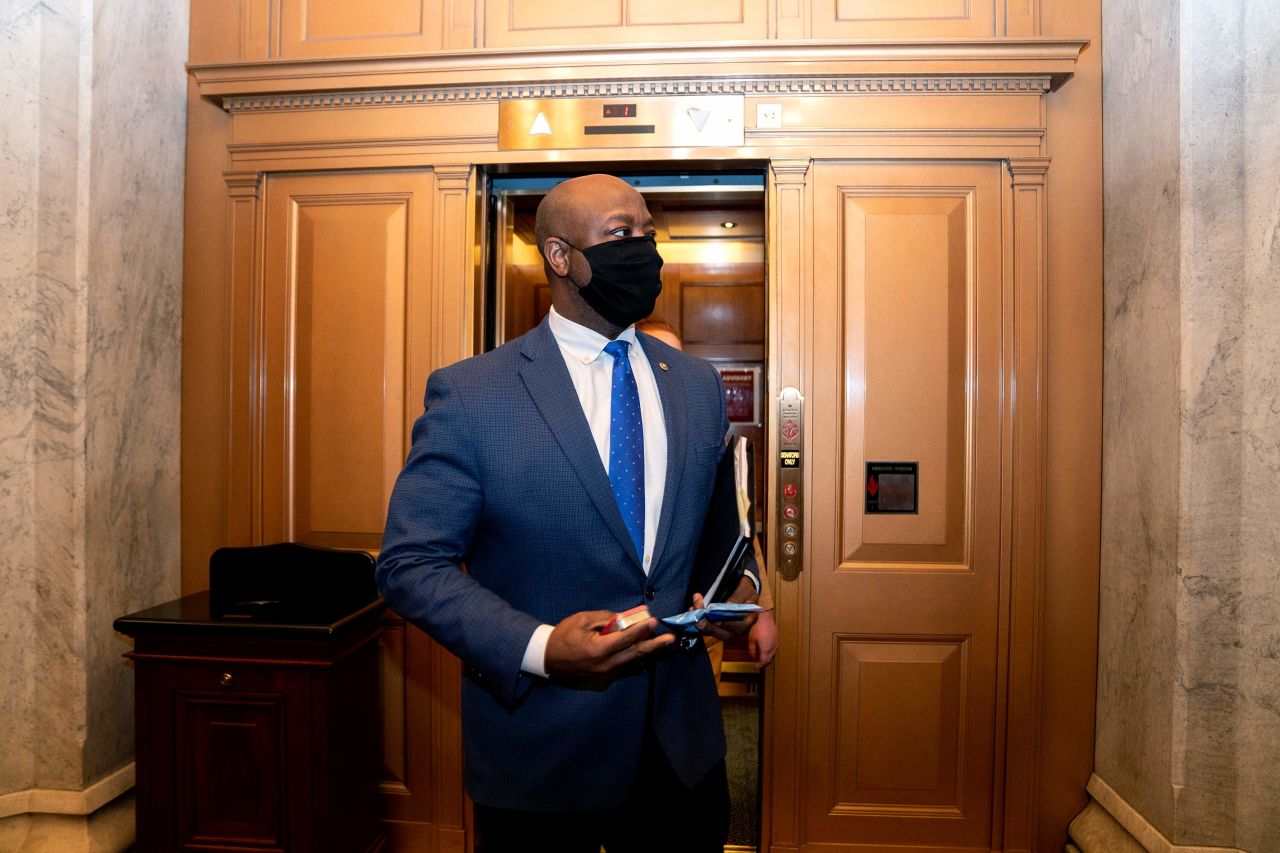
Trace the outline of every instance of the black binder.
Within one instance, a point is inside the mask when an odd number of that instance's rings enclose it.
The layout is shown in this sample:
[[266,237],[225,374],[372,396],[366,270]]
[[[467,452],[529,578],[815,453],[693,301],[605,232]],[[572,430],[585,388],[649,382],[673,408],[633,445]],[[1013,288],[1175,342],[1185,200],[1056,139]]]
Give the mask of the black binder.
[[[754,538],[754,479],[752,442],[744,436],[737,436],[725,447],[717,466],[715,483],[705,519],[691,576],[690,593],[702,593],[706,604],[723,602],[732,595],[741,580]],[[739,490],[745,493],[745,507],[740,509]]]

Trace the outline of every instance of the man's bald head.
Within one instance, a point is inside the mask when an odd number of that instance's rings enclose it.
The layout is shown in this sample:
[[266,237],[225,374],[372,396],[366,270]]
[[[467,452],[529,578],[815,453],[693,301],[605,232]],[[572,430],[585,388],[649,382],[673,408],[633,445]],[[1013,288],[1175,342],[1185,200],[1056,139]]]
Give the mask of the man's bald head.
[[639,193],[625,181],[611,175],[592,174],[568,179],[551,189],[539,204],[536,215],[535,237],[540,252],[545,253],[545,242],[550,237],[557,237],[583,249],[602,240],[596,233],[599,219],[616,211],[632,207],[637,203],[643,208],[643,200]]
[[642,196],[625,181],[608,175],[594,174],[569,179],[556,186],[544,197],[537,210],[535,232],[556,311],[566,318],[613,338],[630,322],[614,325],[588,304],[581,291],[593,281],[595,273],[584,252],[600,244],[649,235],[654,231],[652,218]]

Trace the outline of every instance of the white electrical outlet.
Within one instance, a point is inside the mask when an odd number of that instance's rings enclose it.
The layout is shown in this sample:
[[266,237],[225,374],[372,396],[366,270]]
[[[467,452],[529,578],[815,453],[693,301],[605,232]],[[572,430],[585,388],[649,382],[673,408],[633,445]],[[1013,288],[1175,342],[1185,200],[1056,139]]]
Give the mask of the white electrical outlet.
[[782,106],[779,104],[762,104],[756,105],[756,128],[760,129],[771,128],[781,128],[782,124]]

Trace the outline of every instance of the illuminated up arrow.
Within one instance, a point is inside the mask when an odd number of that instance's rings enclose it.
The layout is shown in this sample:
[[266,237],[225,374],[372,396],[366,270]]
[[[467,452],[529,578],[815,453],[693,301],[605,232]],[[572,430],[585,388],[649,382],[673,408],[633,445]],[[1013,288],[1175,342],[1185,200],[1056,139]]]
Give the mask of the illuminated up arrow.
[[552,131],[544,114],[539,111],[528,133],[532,136],[543,135],[552,136]]

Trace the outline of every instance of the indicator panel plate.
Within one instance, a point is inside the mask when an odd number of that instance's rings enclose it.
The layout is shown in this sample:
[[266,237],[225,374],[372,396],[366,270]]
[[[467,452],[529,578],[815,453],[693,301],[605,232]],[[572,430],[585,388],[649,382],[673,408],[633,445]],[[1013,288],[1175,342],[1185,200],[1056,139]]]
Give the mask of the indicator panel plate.
[[745,99],[739,95],[617,98],[573,98],[506,100],[500,102],[498,143],[501,150],[544,150],[590,148],[679,147],[738,147],[744,144],[744,121]]

